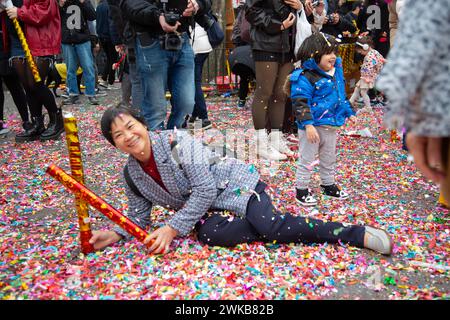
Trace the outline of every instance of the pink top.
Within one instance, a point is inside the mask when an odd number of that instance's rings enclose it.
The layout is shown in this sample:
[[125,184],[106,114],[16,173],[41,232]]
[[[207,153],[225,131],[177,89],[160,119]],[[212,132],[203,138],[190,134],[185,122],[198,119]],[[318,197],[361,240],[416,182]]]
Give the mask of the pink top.
[[361,67],[361,79],[373,86],[386,60],[377,50],[371,49],[365,57],[363,63]]

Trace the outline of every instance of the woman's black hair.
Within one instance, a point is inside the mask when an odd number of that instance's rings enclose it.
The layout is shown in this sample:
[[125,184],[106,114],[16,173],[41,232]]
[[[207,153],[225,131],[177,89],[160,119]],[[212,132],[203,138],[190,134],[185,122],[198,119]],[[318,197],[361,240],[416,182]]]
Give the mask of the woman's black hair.
[[111,126],[115,119],[120,115],[128,115],[134,118],[145,126],[147,126],[146,122],[142,115],[135,109],[120,104],[110,108],[106,110],[102,116],[101,121],[101,130],[104,137],[114,146],[116,146],[112,137]]
[[321,33],[315,33],[310,36],[306,38],[300,47],[296,56],[296,60],[301,62],[302,64],[311,58],[313,58],[318,65],[323,55],[330,54],[333,52],[337,53],[339,44],[333,36]]

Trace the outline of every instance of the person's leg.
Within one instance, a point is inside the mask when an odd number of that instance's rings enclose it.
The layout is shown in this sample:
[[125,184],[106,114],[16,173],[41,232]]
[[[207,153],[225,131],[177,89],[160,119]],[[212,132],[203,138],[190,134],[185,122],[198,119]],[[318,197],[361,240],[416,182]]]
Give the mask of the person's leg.
[[122,78],[121,86],[122,94],[122,104],[129,106],[130,104],[130,100],[132,93],[132,86],[129,73],[125,73],[124,71]]
[[271,198],[264,191],[259,194],[259,200],[254,194],[250,199],[247,206],[246,218],[261,237],[267,242],[288,243],[336,243],[340,242],[358,247],[364,247],[365,226],[352,225],[348,226],[341,223],[333,222],[326,222],[319,220],[306,217],[294,216],[289,213],[282,214],[273,206]]
[[34,86],[35,82],[30,70],[27,65],[25,59],[20,57],[11,57],[11,62],[25,90],[28,103],[30,110],[31,117],[32,121],[32,125],[28,129],[24,128],[26,130],[16,135],[15,141],[19,143],[29,141],[33,141],[37,140],[45,129],[44,124],[44,118],[42,114],[42,103],[39,98],[36,94],[36,90],[34,90]]
[[129,72],[131,83],[131,85],[132,107],[136,109],[141,110],[142,106],[143,96],[143,88],[140,76],[138,75],[136,67],[136,63],[135,50],[133,49],[128,49],[127,59],[129,66]]
[[194,109],[192,115],[193,118],[208,119],[207,108],[202,87],[202,76],[203,66],[209,54],[210,53],[200,53],[195,56],[195,102]]
[[76,51],[75,46],[67,44],[62,44],[63,54],[66,65],[67,70],[66,79],[66,86],[68,89],[69,96],[78,96],[80,93],[78,89],[77,79],[76,72],[78,68],[78,62],[79,64],[78,57]]
[[276,76],[278,72],[278,68],[279,64],[276,62],[268,62],[258,61],[255,62],[256,70],[256,88],[254,97],[252,105],[252,113],[253,123],[256,130],[264,129],[266,125],[266,118],[268,111],[270,98],[271,98],[276,80]]
[[298,130],[299,144],[299,151],[298,149],[299,157],[298,164],[296,172],[296,187],[303,190],[308,188],[314,164],[315,159],[318,152],[319,146],[317,143],[313,144],[308,141],[305,130]]
[[115,49],[115,47],[111,41],[107,41],[105,45],[106,45],[106,53],[108,57],[108,64],[109,68],[108,73],[108,83],[109,85],[113,85],[115,81],[115,77],[116,71],[112,68],[113,64],[117,62],[118,60],[118,54]]
[[[136,42],[136,66],[137,74],[142,85],[143,93],[142,103],[140,106],[142,113],[148,125],[150,130],[157,130],[164,129],[164,122],[166,118],[167,108],[165,96],[165,89],[167,81],[168,65],[169,58],[166,51],[162,49],[160,44],[159,39],[153,39],[151,43],[145,43],[145,46],[142,46],[140,41],[137,37]],[[192,85],[194,87],[193,78],[192,74]]]
[[109,51],[108,53],[107,45],[105,41],[100,40],[100,44],[103,51],[105,53],[106,59],[105,63],[103,67],[102,75],[101,77],[105,84],[107,83],[109,74],[109,69],[111,68],[112,64],[110,58]]
[[172,95],[172,108],[167,125],[167,129],[173,129],[174,127],[181,128],[186,115],[191,114],[193,110],[195,102],[194,59],[194,55],[193,50],[186,35],[181,51],[175,52],[171,52],[168,55],[172,57],[176,61],[169,64],[168,78],[168,82],[169,89]]
[[[28,106],[25,92],[19,80],[18,76],[14,72],[10,75],[4,76],[3,79],[6,86],[10,92],[14,102],[17,108],[23,123],[29,122]],[[3,106],[3,99],[1,103]],[[3,95],[3,90],[1,90],[1,91]]]
[[219,214],[212,214],[211,216],[202,218],[200,222],[197,223],[196,228],[198,235],[198,240],[208,245],[213,246],[233,247],[234,246],[241,243],[250,243],[256,241],[262,240],[247,219],[242,219],[238,217],[225,217]]
[[363,99],[364,105],[365,108],[370,109],[371,109],[371,105],[370,98],[368,94],[369,89],[361,89],[360,92]]
[[95,97],[95,81],[94,62],[91,50],[91,41],[87,41],[79,45],[78,43],[75,47],[76,53],[79,59],[79,62],[83,70],[83,75],[85,82],[86,88],[85,93],[87,97]]
[[286,63],[280,66],[276,75],[276,81],[273,89],[273,93],[269,101],[268,113],[271,125],[271,129],[281,130],[283,126],[284,117],[285,109],[286,95],[283,89],[286,79],[293,69],[293,65],[290,63]]
[[319,169],[321,181],[322,185],[326,186],[335,185],[335,177],[336,155],[336,129],[325,127],[316,127],[320,138],[319,149]]
[[[49,114],[52,113],[56,113],[58,109],[57,107],[55,98],[49,88],[45,84],[43,80],[39,83],[35,83],[34,86],[35,95],[40,98],[39,100],[44,106],[47,110]],[[41,79],[45,79],[47,77],[50,70],[50,65],[52,62],[50,58],[44,57],[36,57],[36,63]],[[31,74],[31,69],[30,72]]]
[[353,105],[360,96],[360,88],[357,86],[356,86],[352,95],[349,100],[349,102]]

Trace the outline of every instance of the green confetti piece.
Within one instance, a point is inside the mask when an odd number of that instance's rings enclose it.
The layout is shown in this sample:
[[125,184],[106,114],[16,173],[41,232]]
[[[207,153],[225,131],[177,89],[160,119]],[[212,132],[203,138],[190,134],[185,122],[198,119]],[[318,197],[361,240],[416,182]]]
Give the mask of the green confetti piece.
[[336,236],[342,232],[344,228],[342,226],[341,228],[335,229],[333,232],[334,235]]

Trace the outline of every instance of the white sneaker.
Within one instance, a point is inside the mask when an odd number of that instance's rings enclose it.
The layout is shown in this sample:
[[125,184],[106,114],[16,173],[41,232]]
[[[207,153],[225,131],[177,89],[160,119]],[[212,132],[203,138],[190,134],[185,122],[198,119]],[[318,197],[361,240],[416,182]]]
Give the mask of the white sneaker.
[[256,130],[257,142],[257,154],[262,158],[269,160],[286,160],[287,156],[274,149],[269,142],[268,136],[265,129],[259,129],[261,130]]
[[393,247],[393,243],[391,238],[388,233],[384,230],[375,228],[374,227],[366,226],[365,229],[365,238],[364,245],[365,247],[385,255],[391,255]]
[[288,147],[287,142],[284,138],[284,137],[281,131],[277,130],[272,130],[272,131],[269,136],[270,144],[274,149],[283,154],[284,154],[289,157],[292,157],[296,154]]
[[10,132],[10,129],[8,128],[3,128],[1,129],[0,130],[0,135],[5,135]]

